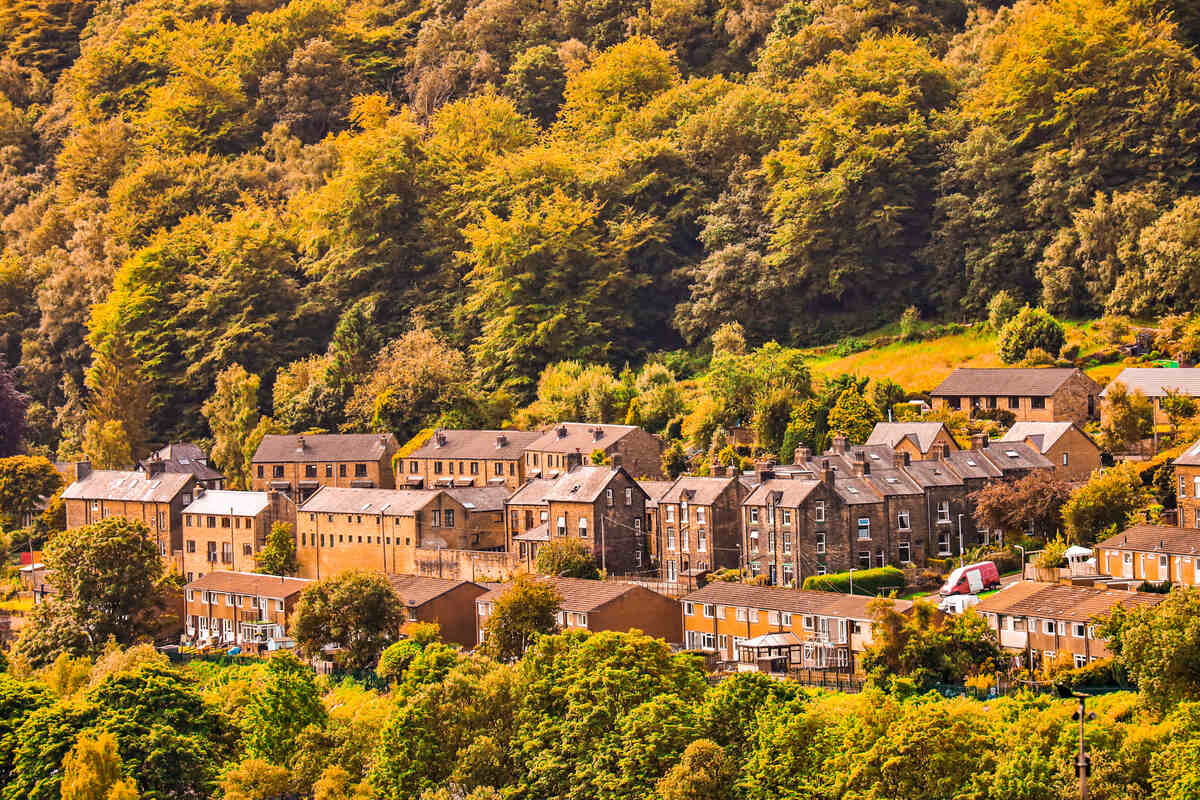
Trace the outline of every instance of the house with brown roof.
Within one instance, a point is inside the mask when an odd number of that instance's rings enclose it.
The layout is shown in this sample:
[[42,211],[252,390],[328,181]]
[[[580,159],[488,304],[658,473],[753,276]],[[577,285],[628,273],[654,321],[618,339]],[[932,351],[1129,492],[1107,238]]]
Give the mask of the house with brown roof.
[[194,501],[183,509],[183,544],[181,572],[189,583],[213,570],[253,572],[257,565],[256,558],[266,544],[268,535],[276,522],[291,524],[294,528],[296,521],[296,506],[287,496],[277,492],[261,492],[218,490],[205,490],[198,488]]
[[403,458],[399,485],[412,488],[429,488],[501,486],[513,491],[525,483],[526,475],[524,454],[527,447],[541,437],[543,433],[512,430],[437,430],[424,444]]
[[931,392],[933,409],[938,411],[1007,410],[1019,421],[1070,421],[1082,424],[1096,417],[1099,411],[1098,403],[1101,387],[1081,370],[1074,368],[958,368]]
[[1117,578],[1151,582],[1166,582],[1186,586],[1200,586],[1200,529],[1142,524],[1133,526],[1095,545],[1093,549],[1097,570],[1101,573]]
[[[557,613],[558,627],[565,631],[629,631],[635,629],[674,644],[682,642],[679,602],[638,585],[620,582],[545,576],[538,576],[539,580],[549,582],[562,598]],[[483,643],[486,633],[485,626],[496,601],[508,587],[502,584],[476,599],[477,641]]]
[[467,532],[466,549],[486,551],[505,551],[507,544],[505,520],[505,505],[511,493],[506,486],[496,485],[481,487],[454,487],[443,490],[448,496],[462,505],[466,512]]
[[1178,525],[1182,527],[1200,529],[1200,440],[1189,446],[1183,453],[1173,461],[1176,475],[1177,490]]
[[1017,422],[997,441],[1002,444],[1023,442],[1034,448],[1051,462],[1056,476],[1067,481],[1084,481],[1101,466],[1101,449],[1091,437],[1075,422]]
[[195,477],[189,473],[167,473],[154,469],[145,473],[134,471],[91,470],[88,464],[77,464],[78,479],[64,490],[62,496],[66,512],[66,527],[70,529],[93,523],[108,517],[117,516],[140,521],[145,524],[170,570],[180,571],[179,555],[183,546],[182,512],[184,507],[191,504],[195,490]]
[[612,467],[622,466],[635,478],[662,479],[662,442],[658,437],[648,433],[639,427],[626,425],[561,422],[548,429],[525,447],[526,476],[555,478],[574,466],[590,464],[592,452],[600,451]]
[[[1153,408],[1153,421],[1155,426],[1168,424],[1169,420],[1161,405],[1162,401],[1170,393],[1176,393],[1200,400],[1200,368],[1125,368],[1104,389],[1099,395],[1102,401],[1107,397],[1110,389],[1117,383],[1123,384],[1129,393],[1139,392],[1149,399]],[[1109,424],[1109,411],[1105,403],[1101,403],[1101,420],[1104,425]]]
[[[860,671],[858,658],[872,642],[870,605],[875,597],[715,581],[684,596],[682,603],[685,644],[686,648],[714,654],[718,662],[738,665],[738,669],[782,673],[792,670],[821,670],[853,674]],[[902,600],[892,600],[893,606],[902,613],[910,611],[912,603]]]
[[255,491],[279,490],[301,504],[321,487],[393,489],[396,485],[392,465],[392,457],[399,448],[395,438],[391,433],[371,434],[332,434],[266,435],[252,458],[251,470],[252,478],[251,489]]
[[1021,666],[1036,667],[1044,661],[1054,660],[1063,653],[1070,653],[1077,667],[1111,655],[1104,640],[1097,635],[1096,625],[1118,605],[1128,608],[1153,606],[1165,599],[1166,595],[1101,589],[1063,584],[1022,581],[1010,585],[983,599],[973,609],[985,617],[1003,649],[1017,654]]
[[224,488],[224,476],[209,464],[207,453],[197,445],[190,443],[171,443],[153,452],[148,458],[138,462],[134,470],[145,473],[152,470],[158,472],[190,474],[195,478],[197,486],[210,490]]
[[947,446],[956,451],[960,448],[943,422],[914,422],[880,422],[876,424],[865,444],[870,445],[884,445],[896,451],[909,454],[911,460],[922,460],[937,457]]
[[682,582],[694,587],[696,578],[712,570],[738,567],[740,563],[741,539],[741,505],[751,490],[739,477],[705,477],[682,475],[659,497],[657,504],[658,534],[650,539],[653,559],[662,580],[672,583]]
[[662,548],[656,549],[661,533],[661,527],[658,516],[658,500],[675,482],[670,480],[658,480],[642,479],[637,481],[646,494],[645,517],[643,526],[649,547],[651,564],[661,563],[658,554]]
[[509,528],[509,552],[517,554],[521,564],[531,569],[541,546],[555,538],[576,537],[591,549],[600,567],[612,575],[633,575],[647,573],[649,550],[644,528],[646,493],[622,466],[576,466],[553,479],[535,478],[515,493],[506,503]]
[[432,623],[439,625],[442,639],[447,642],[458,644],[467,649],[473,648],[477,641],[475,600],[486,593],[488,589],[474,582],[425,576],[390,574],[388,580],[404,608],[406,621]]
[[300,578],[266,575],[246,572],[214,571],[188,583],[185,588],[185,625],[181,643],[187,645],[240,646],[245,649],[270,650],[291,647],[293,643],[288,635],[288,620],[302,592],[312,581]]

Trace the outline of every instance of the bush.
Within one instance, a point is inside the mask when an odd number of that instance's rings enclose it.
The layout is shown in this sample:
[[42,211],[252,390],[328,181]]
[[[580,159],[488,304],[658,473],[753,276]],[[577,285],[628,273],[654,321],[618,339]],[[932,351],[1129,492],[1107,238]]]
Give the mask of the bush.
[[1056,682],[1060,682],[1074,690],[1082,689],[1090,687],[1109,687],[1119,685],[1114,669],[1114,663],[1112,658],[1095,660],[1082,667],[1062,671],[1055,676]]
[[988,316],[988,323],[992,330],[999,333],[1002,329],[1020,310],[1020,306],[1016,299],[1006,290],[1001,290],[992,297],[987,306]]
[[998,408],[993,409],[973,408],[971,414],[972,419],[988,420],[998,422],[1003,428],[1010,428],[1016,423],[1016,415],[1010,410]]
[[909,342],[916,338],[919,332],[920,320],[921,318],[919,309],[914,306],[909,306],[902,314],[899,325],[901,338]]
[[[903,590],[906,586],[904,573],[896,567],[886,565],[886,567],[853,571],[853,583],[855,594],[881,594],[896,590]],[[852,573],[845,572],[820,576],[811,576],[804,581],[802,589],[849,593]]]
[[867,349],[870,345],[861,337],[846,337],[838,341],[832,350],[832,354],[837,357],[845,357]]
[[1065,554],[1067,547],[1066,542],[1060,538],[1056,538],[1047,542],[1045,547],[1038,556],[1035,562],[1035,566],[1041,569],[1051,569],[1060,568],[1066,566],[1066,559]]
[[1036,349],[1044,350],[1052,357],[1058,356],[1065,343],[1065,333],[1063,327],[1056,319],[1043,309],[1024,306],[1002,329],[999,334],[998,349],[1001,360],[1008,364],[1013,364],[1024,360],[1030,352]]

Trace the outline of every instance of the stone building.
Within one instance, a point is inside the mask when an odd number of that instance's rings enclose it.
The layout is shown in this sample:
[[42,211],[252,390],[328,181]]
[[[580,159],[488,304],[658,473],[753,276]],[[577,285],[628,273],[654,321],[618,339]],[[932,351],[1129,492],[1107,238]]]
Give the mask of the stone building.
[[1023,442],[1034,448],[1051,462],[1056,476],[1067,481],[1085,481],[1101,466],[1101,450],[1094,440],[1074,422],[1018,422],[1000,439],[998,443],[1010,443]]
[[741,545],[741,505],[751,490],[739,477],[701,477],[684,475],[678,478],[658,499],[656,533],[650,537],[652,555],[661,579],[670,582],[691,581],[710,570],[739,567]]
[[592,464],[591,454],[598,450],[613,467],[623,467],[635,478],[662,479],[662,443],[660,439],[636,426],[564,422],[556,424],[525,447],[525,465],[527,477],[555,478],[565,472],[574,464]]
[[1012,413],[1018,422],[1033,421],[1049,422],[1070,421],[1081,425],[1098,416],[1101,387],[1081,370],[1074,368],[958,368],[931,392],[933,409],[940,411],[985,411],[1004,410]]
[[183,534],[182,573],[189,582],[215,570],[254,572],[257,566],[256,557],[265,545],[272,526],[279,522],[296,524],[296,506],[287,496],[277,492],[259,492],[197,489],[195,500],[183,509]]
[[881,422],[876,424],[866,442],[867,445],[884,445],[902,453],[907,453],[912,461],[938,457],[946,445],[955,450],[961,449],[943,422]]
[[286,494],[301,504],[321,487],[395,489],[392,459],[399,447],[393,434],[367,434],[341,434],[269,435],[264,437],[252,459],[251,470],[252,478],[251,489],[255,491],[277,490]]
[[192,474],[196,481],[196,486],[206,489],[222,489],[224,485],[224,476],[209,464],[207,453],[197,445],[190,443],[173,443],[160,448],[135,466],[135,470],[144,473],[152,469],[172,474],[177,473]]
[[403,475],[399,477],[399,485],[416,488],[503,486],[513,491],[525,483],[526,475],[524,454],[527,446],[542,436],[541,432],[532,432],[512,430],[438,430],[420,447],[402,458]]

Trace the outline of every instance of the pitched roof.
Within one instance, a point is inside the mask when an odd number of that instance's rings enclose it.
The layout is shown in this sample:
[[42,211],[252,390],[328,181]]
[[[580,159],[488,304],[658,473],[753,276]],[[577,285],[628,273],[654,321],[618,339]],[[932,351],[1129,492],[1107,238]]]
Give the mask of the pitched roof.
[[1200,466],[1200,439],[1187,448],[1182,455],[1174,459],[1173,463],[1177,465],[1190,466]]
[[[1052,468],[1053,464],[1035,448],[1027,444],[1019,442],[1004,442],[1003,444],[990,446],[980,450],[962,451],[983,456],[1003,472],[1021,469]],[[950,462],[953,463],[953,455]]]
[[1002,589],[990,596],[982,599],[974,608],[981,613],[991,613],[1085,622],[1107,615],[1116,605],[1131,607],[1156,605],[1167,597],[1161,594],[1119,591],[1061,584],[1021,581]]
[[565,453],[579,452],[586,455],[597,449],[602,449],[632,432],[640,429],[636,426],[569,422],[555,424],[526,446],[526,450]]
[[685,499],[688,503],[696,505],[713,505],[726,490],[739,479],[735,477],[710,477],[682,475],[669,485],[667,489],[659,499],[660,503],[678,503]]
[[[992,455],[991,451],[997,448],[990,446],[983,451],[977,450],[956,451],[951,453],[949,457],[943,460],[963,479],[981,478],[982,479],[1003,477],[1004,471],[987,456]],[[1026,451],[1024,455],[1029,455],[1028,446],[1022,445],[1021,451]],[[1004,458],[1010,458],[1006,454]]]
[[663,495],[674,485],[674,481],[664,480],[653,480],[641,479],[636,481],[647,495],[646,505],[647,509],[656,507]]
[[266,435],[251,460],[255,463],[288,463],[325,461],[329,462],[350,461],[377,461],[385,456],[389,447],[396,448],[396,441],[392,434],[361,433],[353,434]]
[[1200,529],[1196,529],[1142,524],[1133,526],[1095,545],[1096,548],[1103,548],[1144,552],[1156,552],[1175,555],[1193,555],[1200,552]]
[[805,501],[811,492],[821,484],[819,480],[771,478],[755,487],[743,502],[744,506],[762,506],[769,505],[768,501],[772,493],[777,493],[773,505],[788,507],[797,507]]
[[206,574],[187,584],[186,590],[205,590],[235,594],[253,595],[280,599],[284,599],[300,592],[314,581],[309,579],[217,570]]
[[171,473],[149,477],[142,472],[97,470],[70,485],[63,493],[63,499],[102,500],[169,503],[187,487],[192,478],[191,474]]
[[1192,397],[1200,397],[1200,368],[1126,368],[1113,379],[1099,396],[1105,397],[1109,388],[1115,383],[1120,382],[1131,392],[1138,389],[1147,397],[1164,397],[1168,389],[1177,391]]
[[299,511],[311,513],[330,513],[363,514],[391,516],[411,516],[433,501],[441,494],[446,494],[445,490],[406,490],[347,488],[323,486],[299,507]]
[[401,574],[388,574],[387,579],[400,600],[407,606],[418,606],[437,598],[452,590],[464,585],[477,587],[482,594],[484,588],[466,580],[445,579],[436,577]]
[[425,444],[405,457],[415,459],[458,458],[475,459],[519,459],[528,445],[542,436],[542,432],[536,431],[470,429],[466,430],[440,430],[435,432]]
[[984,396],[1052,396],[1069,378],[1081,372],[1074,368],[957,368],[932,391],[932,396],[948,396],[955,397],[979,395]]
[[152,453],[150,457],[139,462],[137,466],[138,471],[146,471],[150,462],[161,463],[163,470],[168,473],[186,473],[194,475],[198,480],[210,481],[223,479],[223,474],[207,464],[207,455],[199,446],[191,443],[171,443]]
[[[587,613],[594,610],[630,592],[642,593],[651,591],[638,585],[614,581],[606,581],[548,576],[536,576],[538,579],[552,584],[562,598],[559,608],[566,611]],[[504,584],[477,598],[476,603],[486,603],[495,602],[503,592],[507,590],[509,584]]]
[[[588,465],[574,468],[557,478],[545,493],[543,498],[548,502],[594,502],[601,494],[617,474],[624,471],[619,467],[597,466]],[[631,480],[634,487],[639,485]]]
[[[791,589],[720,581],[714,581],[701,588],[684,596],[683,600],[690,602],[752,608],[870,621],[872,617],[868,608],[874,597],[833,592]],[[896,609],[902,612],[911,608],[912,602],[897,599],[892,601]]]
[[268,507],[270,503],[268,492],[220,490],[207,490],[201,494],[190,504],[183,509],[184,513],[195,514],[228,515],[243,517],[255,516]]
[[[1040,453],[1045,454],[1064,435],[1073,427],[1078,427],[1072,422],[1018,422],[1012,426],[1006,434],[997,441],[1004,442],[1022,442],[1030,439],[1030,444],[1038,449]],[[1080,433],[1086,434],[1080,428]]]
[[904,438],[910,438],[917,446],[922,453],[927,453],[933,447],[934,441],[940,432],[946,429],[944,423],[938,422],[880,422],[876,424],[866,442],[867,446],[880,444],[895,448]]
[[510,493],[507,487],[501,486],[488,486],[486,487],[461,487],[447,488],[442,491],[457,501],[470,511],[502,511]]

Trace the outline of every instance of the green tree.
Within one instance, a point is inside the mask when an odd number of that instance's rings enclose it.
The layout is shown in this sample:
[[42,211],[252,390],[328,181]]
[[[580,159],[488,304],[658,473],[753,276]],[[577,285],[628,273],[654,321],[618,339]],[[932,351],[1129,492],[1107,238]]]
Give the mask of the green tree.
[[881,416],[886,417],[888,413],[896,404],[904,401],[907,395],[902,386],[898,383],[888,378],[880,378],[875,380],[872,389],[872,399]]
[[[122,466],[128,466],[144,452],[149,436],[148,423],[154,403],[150,379],[142,360],[134,349],[126,332],[119,330],[94,344],[95,353],[92,365],[87,374],[86,385],[90,391],[89,414],[91,422],[107,432],[112,423],[120,423],[130,451],[123,454]],[[108,439],[115,440],[115,434],[109,434]]]
[[287,795],[292,788],[289,772],[286,767],[276,765],[257,757],[248,757],[231,766],[222,773],[219,784],[220,796],[221,800],[273,800]]
[[899,613],[888,598],[878,598],[871,603],[873,643],[862,656],[862,666],[876,685],[886,688],[895,685],[895,679],[904,679],[923,689],[930,688],[937,683],[960,683],[969,676],[992,670],[1000,653],[994,632],[989,629],[983,617],[970,611],[960,615],[941,615],[932,603],[917,600],[910,615]]
[[95,469],[116,470],[129,469],[132,464],[131,455],[133,446],[122,422],[115,420],[104,421],[90,420],[85,424],[82,446],[84,455]]
[[1008,364],[1020,362],[1033,350],[1038,349],[1046,351],[1052,356],[1057,356],[1066,341],[1063,326],[1043,309],[1035,309],[1025,306],[1000,330],[997,346],[1001,360]]
[[720,746],[707,739],[699,739],[688,745],[679,762],[664,775],[656,786],[656,796],[664,800],[725,800],[732,797],[733,780],[736,774],[733,763]]
[[1131,392],[1123,382],[1115,381],[1107,387],[1104,401],[1108,419],[1102,431],[1105,446],[1118,451],[1127,451],[1139,443],[1151,433],[1153,424],[1153,406],[1139,388]]
[[1070,496],[1070,488],[1067,483],[1057,478],[1049,471],[1037,470],[1013,482],[995,481],[988,484],[970,495],[975,505],[975,520],[981,528],[1013,534],[1030,531],[1037,536],[1045,538],[1060,530],[1062,522],[1062,508]]
[[347,668],[362,669],[374,665],[383,649],[396,637],[403,615],[403,607],[384,575],[359,571],[348,571],[305,587],[297,604],[292,622],[292,633],[303,652],[310,657],[319,655],[327,645],[338,646],[334,657]]
[[859,392],[851,389],[847,389],[841,393],[827,415],[829,431],[845,434],[852,444],[861,444],[866,441],[877,422],[881,421],[880,411]]
[[1143,486],[1140,470],[1135,463],[1125,463],[1109,469],[1102,474],[1095,474],[1083,485],[1074,490],[1061,510],[1066,533],[1071,541],[1087,546],[1108,535],[1115,534],[1129,525],[1137,512],[1150,504],[1153,499],[1147,487]]
[[243,722],[247,752],[252,756],[280,766],[286,765],[295,751],[297,734],[309,725],[322,726],[326,719],[326,713],[311,669],[292,654],[284,652],[276,654],[268,661],[264,683],[250,699]]
[[517,576],[495,601],[484,625],[483,652],[499,661],[510,661],[520,657],[539,637],[554,633],[557,629],[557,614],[562,598],[551,583],[523,573]]
[[599,572],[594,555],[587,545],[577,539],[576,538],[554,539],[539,548],[536,560],[537,571],[544,575],[576,578],[599,579]]
[[235,363],[224,370],[217,376],[215,389],[201,409],[213,435],[212,457],[228,479],[232,489],[247,489],[251,485],[250,465],[243,448],[245,441],[258,424],[258,396],[261,378],[250,374],[240,365]]
[[13,760],[19,741],[19,730],[26,718],[36,710],[52,705],[54,697],[45,685],[16,678],[6,673],[0,673],[0,787],[8,784],[13,776]]
[[1200,674],[1196,667],[1200,652],[1200,592],[1190,587],[1174,589],[1157,605],[1117,605],[1099,628],[1099,633],[1108,640],[1116,661],[1137,686],[1140,694],[1152,708],[1162,711],[1172,708],[1178,703],[1194,701],[1200,697]]
[[987,313],[988,325],[994,333],[999,334],[1010,321],[1017,316],[1022,307],[1008,290],[1002,289],[993,295],[987,304]]
[[139,797],[133,781],[123,777],[122,764],[115,737],[108,732],[102,732],[93,737],[81,735],[71,752],[63,759],[61,794],[63,800],[114,800]]
[[10,530],[19,526],[24,515],[36,513],[41,502],[56,495],[63,486],[63,479],[51,463],[43,457],[12,456],[7,458],[0,458],[0,518],[5,528]]
[[1198,408],[1196,400],[1190,396],[1176,389],[1168,389],[1165,396],[1159,400],[1160,407],[1166,415],[1170,424],[1173,438],[1177,433],[1181,422],[1192,418],[1196,415]]
[[27,429],[26,414],[31,398],[18,390],[14,373],[8,366],[7,358],[0,354],[0,457],[12,456],[20,451]]
[[269,575],[294,576],[299,570],[294,531],[291,523],[276,521],[272,525],[264,547],[256,556],[257,572]]
[[689,465],[683,445],[679,440],[674,440],[663,450],[662,463],[663,473],[673,480],[688,470]]

